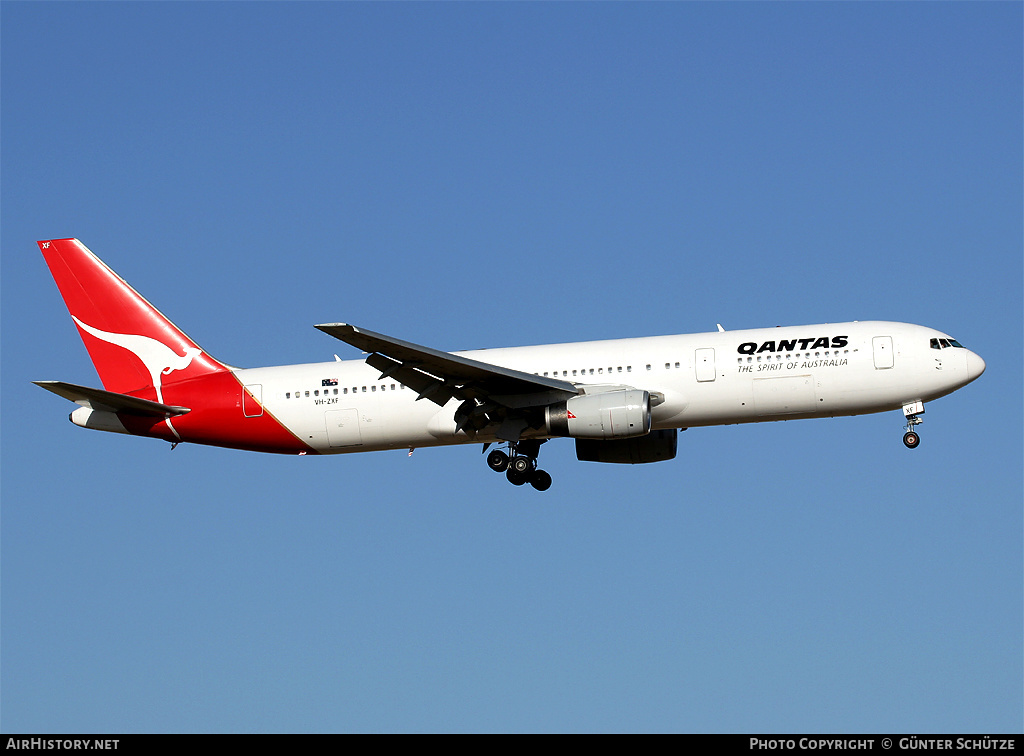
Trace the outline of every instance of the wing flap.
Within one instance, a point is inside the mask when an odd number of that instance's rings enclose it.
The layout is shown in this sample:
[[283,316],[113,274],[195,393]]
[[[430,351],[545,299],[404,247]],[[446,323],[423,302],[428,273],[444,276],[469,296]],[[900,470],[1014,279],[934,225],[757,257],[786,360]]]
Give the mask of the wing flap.
[[104,411],[129,415],[165,418],[169,416],[183,415],[191,411],[190,408],[167,405],[123,394],[56,381],[33,381],[36,385],[84,407],[99,411]]
[[417,393],[417,400],[426,398],[442,407],[455,395],[456,389],[447,385],[443,379],[423,372],[406,363],[398,362],[380,353],[375,352],[367,356],[366,363],[372,367],[381,371],[381,380],[393,378]]

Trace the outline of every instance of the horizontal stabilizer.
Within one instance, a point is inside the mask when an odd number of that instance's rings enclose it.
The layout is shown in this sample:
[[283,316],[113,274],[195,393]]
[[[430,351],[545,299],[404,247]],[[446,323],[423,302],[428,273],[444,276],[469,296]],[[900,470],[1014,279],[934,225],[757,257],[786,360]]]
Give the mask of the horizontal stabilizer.
[[191,411],[189,408],[167,405],[128,395],[56,381],[33,381],[36,385],[82,406],[96,410],[138,416],[164,417],[183,415]]

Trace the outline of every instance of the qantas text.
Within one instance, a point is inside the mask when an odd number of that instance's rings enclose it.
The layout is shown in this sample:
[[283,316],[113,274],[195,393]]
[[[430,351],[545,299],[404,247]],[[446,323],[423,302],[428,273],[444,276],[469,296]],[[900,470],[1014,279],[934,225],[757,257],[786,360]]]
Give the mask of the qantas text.
[[848,345],[848,336],[835,336],[833,337],[815,337],[795,339],[783,339],[776,341],[766,341],[759,345],[754,342],[747,342],[740,344],[737,350],[740,354],[751,355],[766,352],[799,351],[811,349],[838,349]]

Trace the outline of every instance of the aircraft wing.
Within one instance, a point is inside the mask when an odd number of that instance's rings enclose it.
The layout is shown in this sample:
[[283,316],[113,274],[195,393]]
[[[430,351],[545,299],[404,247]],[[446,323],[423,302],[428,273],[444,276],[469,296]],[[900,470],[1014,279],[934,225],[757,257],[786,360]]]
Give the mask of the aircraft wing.
[[432,392],[423,396],[442,406],[453,396],[484,394],[490,396],[546,393],[553,392],[563,399],[578,395],[578,391],[572,383],[481,362],[397,339],[348,324],[317,324],[316,328],[370,354],[366,362],[381,371],[384,377],[394,377],[415,390],[435,388]]
[[80,405],[95,410],[139,416],[147,416],[163,418],[185,414],[191,411],[189,408],[167,405],[123,394],[56,381],[33,381],[36,385]]
[[366,362],[381,372],[381,379],[393,378],[417,393],[417,399],[425,398],[443,407],[454,397],[464,401],[456,414],[457,428],[470,432],[490,423],[499,423],[502,428],[498,436],[518,436],[519,431],[535,423],[528,410],[577,396],[580,392],[572,383],[486,363],[404,341],[348,324],[316,324],[317,329],[369,353]]

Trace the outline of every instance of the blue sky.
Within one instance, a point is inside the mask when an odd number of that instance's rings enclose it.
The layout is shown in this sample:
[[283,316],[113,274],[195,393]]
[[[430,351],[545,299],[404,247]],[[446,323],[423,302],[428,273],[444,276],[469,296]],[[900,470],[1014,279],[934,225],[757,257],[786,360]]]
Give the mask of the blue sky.
[[[1022,6],[1018,3],[724,4],[4,3],[0,9],[0,216],[2,220],[2,727],[6,732],[509,731],[1005,732],[1022,730],[1022,607]],[[76,235],[215,357],[243,367],[359,357],[311,325],[342,320],[445,350],[859,319],[910,321],[947,331],[988,361],[982,380],[927,407],[919,450],[903,449],[901,414],[686,431],[675,461],[636,468],[576,462],[570,441],[547,443],[541,457],[555,484],[546,494],[513,488],[487,469],[477,446],[326,458],[265,456],[87,432],[66,422],[71,405],[31,385],[31,379],[99,383],[34,241]]]

